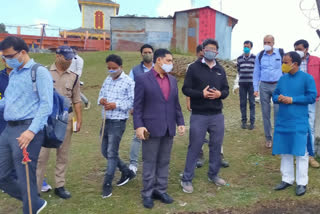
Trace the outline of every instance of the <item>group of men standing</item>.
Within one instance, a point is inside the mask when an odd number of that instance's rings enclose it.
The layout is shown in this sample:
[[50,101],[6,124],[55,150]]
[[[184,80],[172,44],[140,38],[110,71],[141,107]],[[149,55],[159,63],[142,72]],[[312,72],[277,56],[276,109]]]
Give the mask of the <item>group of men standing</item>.
[[[282,181],[279,185],[275,187],[275,190],[282,190],[290,186],[294,183],[294,175],[293,156],[296,156],[297,171],[296,176],[296,195],[300,196],[305,194],[308,181],[308,163],[313,167],[318,168],[320,165],[314,158],[315,137],[314,137],[316,106],[318,102],[320,94],[320,59],[308,53],[309,43],[305,40],[299,40],[294,43],[294,51],[286,53],[280,48],[274,48],[275,41],[273,35],[266,35],[263,40],[264,48],[257,56],[249,53],[254,43],[250,41],[244,41],[243,55],[237,57],[237,62],[239,77],[240,95],[240,107],[242,118],[242,129],[247,128],[247,121],[246,112],[247,98],[249,98],[250,108],[250,125],[248,129],[254,129],[255,113],[255,97],[260,96],[260,100],[264,131],[265,135],[265,145],[268,149],[273,147],[272,154],[281,154],[281,165]],[[271,99],[273,102],[274,124],[274,138],[272,138],[272,126],[270,118],[271,110]]]
[[[141,192],[143,207],[152,208],[156,199],[168,205],[175,200],[167,193],[170,157],[176,129],[181,136],[185,133],[184,119],[179,101],[177,81],[170,73],[173,68],[173,54],[165,49],[154,50],[151,45],[145,44],[140,49],[142,62],[133,68],[128,75],[123,72],[121,56],[110,54],[105,61],[108,75],[102,86],[97,103],[102,107],[101,150],[103,156],[108,160],[102,188],[102,198],[109,198],[112,194],[112,183],[117,167],[121,172],[121,177],[116,186],[122,186],[135,177],[137,172],[140,147],[142,146],[143,171],[142,172],[143,188]],[[41,146],[44,139],[43,129],[52,110],[53,104],[53,88],[68,99],[71,105],[66,136],[62,146],[56,150],[57,157],[55,178],[56,182],[55,194],[64,199],[70,198],[71,194],[65,188],[65,176],[72,133],[80,131],[82,123],[80,85],[79,76],[73,72],[70,66],[76,54],[68,45],[57,48],[55,61],[48,70],[40,65],[36,74],[36,91],[31,78],[31,70],[36,63],[29,57],[27,44],[18,37],[10,36],[0,43],[5,70],[0,73],[0,114],[4,119],[0,118],[0,131],[5,127],[0,136],[0,188],[13,197],[23,202],[23,213],[29,213],[28,195],[25,167],[21,164],[22,156],[22,149],[26,148],[29,153],[31,161],[29,165],[30,193],[32,204],[32,213],[39,213],[47,204],[38,194],[43,182],[50,150]],[[282,190],[292,185],[294,180],[293,156],[297,156],[296,195],[305,194],[308,181],[308,159],[312,166],[320,166],[313,157],[314,149],[314,126],[316,102],[319,98],[320,82],[320,59],[309,54],[307,41],[299,40],[294,45],[295,51],[284,54],[283,50],[274,48],[274,37],[268,34],[264,39],[264,49],[256,56],[250,53],[254,43],[250,41],[244,41],[243,55],[237,58],[240,92],[241,128],[251,130],[255,128],[255,96],[260,95],[264,129],[267,149],[273,147],[273,154],[281,154],[281,163],[282,181],[274,190]],[[229,87],[225,70],[216,59],[219,49],[219,43],[213,39],[206,39],[201,46],[201,56],[193,63],[188,66],[182,90],[188,98],[187,106],[190,113],[189,144],[185,164],[180,183],[183,191],[192,194],[194,173],[208,131],[209,160],[208,180],[218,186],[226,185],[226,181],[218,175],[222,165],[222,147],[224,135],[223,99],[229,96]],[[135,133],[131,143],[130,160],[129,166],[120,159],[119,152],[120,142],[130,115],[132,113]],[[271,98],[273,102],[275,126],[273,139],[270,117],[271,107]],[[250,125],[247,124],[247,99],[250,105]],[[73,129],[72,120],[74,113],[78,125]]]
[[[154,205],[154,200],[159,200],[164,203],[169,204],[173,202],[172,197],[167,193],[169,168],[173,139],[176,133],[176,127],[179,134],[183,135],[185,131],[184,120],[179,101],[177,81],[170,73],[173,68],[173,57],[171,52],[165,49],[159,49],[154,51],[152,46],[144,44],[140,51],[143,61],[132,69],[128,77],[122,70],[122,59],[116,55],[109,55],[106,60],[109,75],[104,82],[99,95],[98,104],[103,106],[102,114],[105,125],[103,125],[102,153],[108,162],[101,195],[105,198],[112,196],[112,181],[114,176],[115,168],[118,167],[122,174],[116,186],[122,186],[136,175],[140,146],[142,144],[143,173],[143,188],[141,192],[143,206],[151,209]],[[206,133],[209,132],[209,169],[208,176],[209,180],[219,186],[226,185],[225,181],[217,175],[221,166],[221,150],[224,134],[224,117],[222,113],[222,100],[228,96],[229,88],[225,71],[216,60],[219,46],[216,40],[208,39],[203,42],[203,56],[189,66],[183,88],[183,93],[190,98],[192,113],[190,120],[190,131],[188,153],[186,159],[185,169],[181,179],[182,190],[187,193],[193,193],[192,181],[199,154],[205,140]],[[120,159],[118,149],[125,127],[130,111],[133,115],[133,120],[135,132],[131,146],[129,167]]]

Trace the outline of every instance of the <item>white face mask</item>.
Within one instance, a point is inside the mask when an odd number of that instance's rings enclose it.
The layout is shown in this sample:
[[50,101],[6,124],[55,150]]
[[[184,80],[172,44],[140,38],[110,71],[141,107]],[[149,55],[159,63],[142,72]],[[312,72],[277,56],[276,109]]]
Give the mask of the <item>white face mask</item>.
[[167,73],[171,72],[173,68],[173,64],[164,64],[160,67]]
[[265,51],[269,51],[273,49],[272,48],[270,45],[264,45],[264,49]]
[[297,50],[296,53],[298,53],[300,57],[301,58],[302,58],[306,55],[305,54],[303,51]]
[[112,77],[118,76],[119,74],[119,72],[120,74],[122,70],[120,68],[116,70],[108,70],[108,74]]

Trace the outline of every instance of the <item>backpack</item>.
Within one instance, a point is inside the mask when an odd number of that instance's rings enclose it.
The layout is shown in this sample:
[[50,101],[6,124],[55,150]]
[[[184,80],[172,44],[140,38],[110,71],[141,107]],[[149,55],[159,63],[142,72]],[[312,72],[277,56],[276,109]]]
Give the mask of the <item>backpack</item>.
[[[261,60],[265,50],[263,50],[259,53],[258,60],[259,58],[259,62],[261,65]],[[281,62],[284,55],[284,50],[281,48],[279,48],[279,53],[281,57]]]
[[[53,105],[52,112],[49,116],[46,124],[44,128],[44,132],[45,136],[44,142],[42,146],[48,148],[59,148],[64,140],[68,123],[68,115],[70,107],[70,101],[66,97],[61,95],[54,89],[53,92]],[[38,67],[43,66],[40,64],[34,64],[31,69],[31,75],[33,87],[33,91],[37,92],[36,83],[36,74]],[[75,81],[73,89],[78,79],[78,74]]]

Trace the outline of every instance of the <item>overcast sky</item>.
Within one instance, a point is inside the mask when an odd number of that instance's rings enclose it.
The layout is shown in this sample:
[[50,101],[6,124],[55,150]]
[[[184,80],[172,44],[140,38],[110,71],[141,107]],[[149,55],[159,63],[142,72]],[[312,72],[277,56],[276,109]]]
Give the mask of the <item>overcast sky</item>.
[[[297,40],[302,38],[308,40],[310,44],[310,52],[316,55],[320,55],[320,47],[316,54],[312,52],[319,44],[320,40],[316,33],[314,28],[319,27],[319,16],[316,11],[310,14],[310,11],[303,11],[308,14],[306,15],[318,20],[314,20],[311,27],[308,19],[299,8],[301,2],[304,9],[310,9],[317,0],[195,0],[196,7],[211,6],[219,11],[222,4],[222,12],[238,19],[238,24],[234,26],[232,37],[232,59],[241,54],[244,40],[250,40],[254,43],[253,52],[256,53],[263,49],[263,37],[267,34],[272,34],[275,38],[275,47],[283,47],[285,51],[289,51],[293,49],[293,43]],[[1,3],[0,23],[2,22],[9,26],[12,25],[30,25],[40,23],[47,23],[58,28],[74,29],[81,26],[81,13],[78,6],[77,0],[4,0]],[[162,16],[173,15],[174,11],[177,11],[191,8],[191,0],[116,0],[120,5],[119,15],[131,14],[153,16]],[[22,33],[28,34],[40,32],[40,30],[22,28]],[[17,31],[12,27],[8,27],[9,32],[15,33]],[[47,31],[48,35],[58,34],[57,31]]]

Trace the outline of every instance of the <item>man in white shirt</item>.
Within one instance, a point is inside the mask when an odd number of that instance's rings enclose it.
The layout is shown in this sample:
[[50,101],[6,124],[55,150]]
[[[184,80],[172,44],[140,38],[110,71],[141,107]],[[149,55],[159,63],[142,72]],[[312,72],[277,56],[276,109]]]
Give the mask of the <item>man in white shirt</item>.
[[[78,55],[75,49],[73,49],[75,56],[72,60],[72,62],[69,68],[71,71],[79,76],[79,80],[81,76],[84,64],[84,60]],[[89,101],[83,93],[80,93],[81,99],[82,101],[85,105],[84,109],[86,110],[90,108],[91,103]],[[80,85],[82,86],[83,84],[84,83],[80,81]]]

